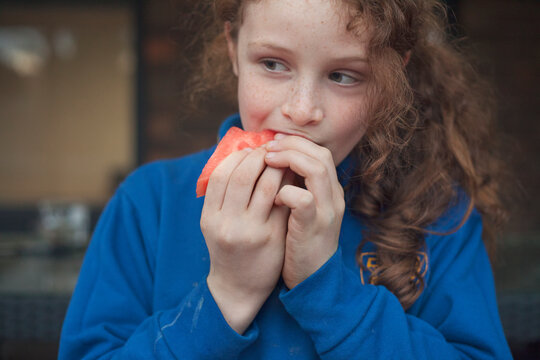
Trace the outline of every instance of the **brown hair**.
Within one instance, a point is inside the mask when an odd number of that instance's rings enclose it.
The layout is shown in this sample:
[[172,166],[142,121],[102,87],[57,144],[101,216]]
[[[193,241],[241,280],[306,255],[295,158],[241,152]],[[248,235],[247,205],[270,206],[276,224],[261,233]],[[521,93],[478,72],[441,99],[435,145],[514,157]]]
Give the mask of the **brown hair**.
[[[495,111],[494,96],[488,83],[479,75],[458,45],[458,41],[449,38],[445,6],[435,0],[342,0],[351,15],[347,30],[352,32],[366,30],[361,24],[367,24],[372,36],[369,46],[369,58],[371,66],[371,104],[368,130],[354,151],[357,162],[356,172],[348,185],[353,194],[353,212],[361,217],[368,227],[358,248],[357,259],[360,267],[360,251],[368,240],[376,246],[377,267],[371,274],[371,283],[384,285],[397,296],[404,308],[410,307],[422,292],[424,285],[416,254],[424,247],[427,228],[455,203],[460,187],[467,194],[469,202],[458,229],[466,220],[475,206],[483,218],[483,240],[492,255],[495,248],[495,239],[507,217],[503,199],[505,179],[509,178],[497,149],[494,125]],[[224,21],[231,21],[235,30],[239,25],[246,1],[240,0],[200,1],[197,10],[206,19],[213,11],[216,21],[210,22],[201,36],[201,56],[197,60],[198,70],[189,85],[190,103],[196,104],[210,92],[230,96],[229,100],[236,103],[236,81],[228,59],[223,27]],[[411,58],[404,67],[404,56]]]

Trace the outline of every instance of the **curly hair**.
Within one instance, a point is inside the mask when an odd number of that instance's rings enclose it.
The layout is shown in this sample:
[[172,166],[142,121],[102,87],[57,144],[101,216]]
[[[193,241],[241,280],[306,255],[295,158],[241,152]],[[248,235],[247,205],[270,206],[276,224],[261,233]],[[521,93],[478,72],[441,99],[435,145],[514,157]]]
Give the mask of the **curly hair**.
[[[505,180],[509,174],[499,153],[495,125],[495,98],[490,86],[478,73],[460,46],[460,41],[448,35],[447,11],[443,4],[435,0],[335,0],[337,4],[342,4],[350,16],[346,29],[354,34],[369,29],[371,35],[368,57],[371,69],[369,122],[367,131],[353,151],[357,162],[355,173],[346,190],[352,193],[352,211],[367,224],[362,241],[358,246],[357,261],[361,268],[360,252],[367,241],[376,245],[377,267],[372,273],[370,283],[383,285],[395,294],[405,309],[411,306],[423,291],[424,284],[416,254],[425,246],[426,233],[436,233],[426,229],[450,208],[462,188],[469,200],[466,212],[456,230],[465,222],[475,206],[482,216],[484,226],[483,238],[490,255],[494,254],[496,237],[509,216],[503,199]],[[248,1],[236,0],[197,1],[196,22],[204,21],[205,31],[199,34],[200,54],[196,61],[197,70],[188,85],[189,103],[197,104],[210,93],[218,93],[236,104],[236,78],[231,70],[223,29],[224,22],[231,22],[233,38],[242,22],[243,9]]]

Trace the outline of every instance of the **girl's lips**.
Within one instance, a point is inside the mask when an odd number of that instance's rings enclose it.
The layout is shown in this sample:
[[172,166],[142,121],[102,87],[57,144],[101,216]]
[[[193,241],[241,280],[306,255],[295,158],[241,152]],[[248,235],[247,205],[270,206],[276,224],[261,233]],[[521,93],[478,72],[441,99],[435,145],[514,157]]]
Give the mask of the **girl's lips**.
[[280,131],[282,130],[269,129],[277,133],[279,133],[290,136],[298,136],[306,139],[312,142],[316,142],[307,136],[303,134],[290,132]]

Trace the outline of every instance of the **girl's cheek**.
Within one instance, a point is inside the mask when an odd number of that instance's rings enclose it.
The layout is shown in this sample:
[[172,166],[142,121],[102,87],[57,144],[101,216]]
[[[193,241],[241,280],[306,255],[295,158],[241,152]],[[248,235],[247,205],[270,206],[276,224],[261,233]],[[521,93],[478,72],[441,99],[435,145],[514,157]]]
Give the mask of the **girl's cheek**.
[[274,91],[263,83],[256,81],[257,77],[252,77],[252,81],[239,84],[240,85],[239,94],[240,113],[244,124],[244,128],[251,131],[256,130],[260,130],[263,126],[263,122],[278,104],[278,100]]

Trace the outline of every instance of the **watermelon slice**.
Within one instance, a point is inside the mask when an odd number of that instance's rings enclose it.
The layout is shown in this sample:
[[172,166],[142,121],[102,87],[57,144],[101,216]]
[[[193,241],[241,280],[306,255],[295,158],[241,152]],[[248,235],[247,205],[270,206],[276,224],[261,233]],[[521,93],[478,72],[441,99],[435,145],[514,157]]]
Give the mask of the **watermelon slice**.
[[270,130],[264,130],[260,132],[255,132],[245,131],[237,127],[231,127],[220,141],[215,150],[203,169],[201,174],[197,182],[196,191],[197,198],[205,195],[209,179],[211,174],[218,164],[234,151],[238,151],[248,147],[255,148],[266,143],[274,138],[275,132]]

